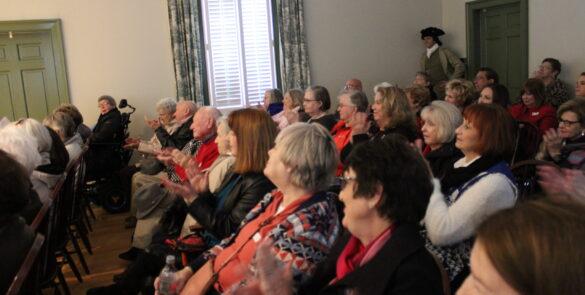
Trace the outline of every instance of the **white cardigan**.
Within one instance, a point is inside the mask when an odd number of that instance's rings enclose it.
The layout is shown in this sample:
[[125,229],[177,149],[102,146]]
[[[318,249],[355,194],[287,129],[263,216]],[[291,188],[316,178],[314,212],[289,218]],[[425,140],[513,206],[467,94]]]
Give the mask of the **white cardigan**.
[[[517,198],[517,190],[515,184],[512,183],[508,177],[500,173],[492,173],[481,178],[467,189],[455,202],[448,206],[441,190],[441,186],[438,179],[433,179],[434,190],[429,202],[424,221],[428,236],[432,243],[437,246],[446,246],[455,244],[463,241],[473,236],[478,226],[490,215],[500,210],[512,207],[515,203]],[[457,195],[458,191],[457,189],[448,197],[453,198]]]

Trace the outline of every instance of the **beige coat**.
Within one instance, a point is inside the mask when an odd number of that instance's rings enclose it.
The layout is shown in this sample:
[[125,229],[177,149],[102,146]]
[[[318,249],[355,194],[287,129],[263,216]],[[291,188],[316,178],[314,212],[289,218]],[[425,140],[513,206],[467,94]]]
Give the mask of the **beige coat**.
[[[461,60],[451,51],[448,49],[440,46],[437,50],[443,70],[446,75],[450,79],[463,78],[465,73],[465,66]],[[425,68],[427,60],[426,52],[421,55],[420,61],[420,67],[421,71],[425,71]],[[453,71],[449,73],[449,63],[453,69]]]

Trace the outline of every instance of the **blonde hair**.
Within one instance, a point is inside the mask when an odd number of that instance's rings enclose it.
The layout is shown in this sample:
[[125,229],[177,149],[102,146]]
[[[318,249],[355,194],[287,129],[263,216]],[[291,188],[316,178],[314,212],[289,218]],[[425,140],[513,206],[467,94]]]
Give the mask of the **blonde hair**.
[[442,143],[446,143],[452,141],[455,136],[455,130],[462,124],[463,118],[459,109],[454,105],[444,101],[432,101],[431,104],[423,108],[421,112],[421,118],[426,121],[430,121],[437,126],[437,139]]
[[446,91],[452,91],[459,106],[465,106],[469,105],[472,101],[474,93],[474,84],[470,81],[459,79],[453,79],[448,82],[446,86]]
[[387,126],[379,126],[385,128],[392,128],[399,125],[408,125],[415,126],[415,117],[410,108],[405,92],[400,88],[393,86],[386,87],[384,86],[376,87],[376,92],[381,94],[383,98],[382,101],[382,110],[390,120],[389,125]]

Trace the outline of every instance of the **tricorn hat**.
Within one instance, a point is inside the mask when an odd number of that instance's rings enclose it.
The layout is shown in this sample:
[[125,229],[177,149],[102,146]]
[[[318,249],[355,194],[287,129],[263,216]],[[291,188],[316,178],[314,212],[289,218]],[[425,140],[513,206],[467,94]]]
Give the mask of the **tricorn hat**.
[[434,27],[428,27],[420,31],[421,35],[421,39],[428,36],[435,38],[436,38],[445,34],[446,33],[442,30],[438,28]]

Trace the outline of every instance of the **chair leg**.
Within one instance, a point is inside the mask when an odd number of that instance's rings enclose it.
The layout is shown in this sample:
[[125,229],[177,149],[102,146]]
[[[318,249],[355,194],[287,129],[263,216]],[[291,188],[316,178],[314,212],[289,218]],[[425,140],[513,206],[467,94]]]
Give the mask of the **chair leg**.
[[[71,293],[64,276],[60,267],[59,266],[57,270],[57,274],[59,281],[59,283],[62,287],[65,293],[65,295],[71,295]],[[57,287],[56,290],[58,290],[59,289]],[[60,292],[58,291],[57,292],[60,294]]]
[[93,229],[90,221],[89,218],[87,211],[82,207],[84,207],[82,204],[81,215],[83,222],[87,227],[90,232],[93,232]]
[[88,231],[84,224],[82,220],[78,220],[74,225],[76,231],[82,242],[90,255],[94,255],[93,254],[91,243],[88,236]]
[[66,260],[68,264],[73,272],[78,281],[78,282],[82,283],[83,281],[83,279],[75,263],[72,258],[69,254],[66,248],[65,247],[62,251],[63,256]]
[[70,239],[81,264],[86,274],[89,274],[90,272],[87,264],[81,249],[78,242],[74,235],[70,230],[69,233]]
[[91,216],[93,220],[96,220],[96,217],[94,213],[92,208],[91,207],[91,202],[88,201],[86,196],[84,203]]

